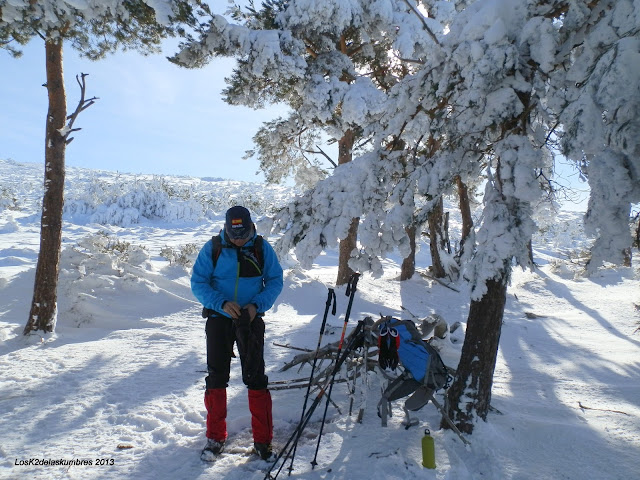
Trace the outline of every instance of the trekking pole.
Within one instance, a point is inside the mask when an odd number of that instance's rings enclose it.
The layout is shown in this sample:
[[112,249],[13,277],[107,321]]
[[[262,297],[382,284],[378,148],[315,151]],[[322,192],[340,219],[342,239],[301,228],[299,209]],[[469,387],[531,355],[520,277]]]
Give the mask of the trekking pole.
[[[292,451],[294,445],[292,442],[299,440],[300,436],[326,392],[330,379],[321,387],[317,395],[306,413],[302,422],[297,425],[294,431],[287,441],[285,445],[278,455],[276,459],[265,474],[264,480],[275,480],[284,466],[288,458]],[[348,345],[343,353],[342,357],[338,358],[336,362],[339,369],[346,359],[352,349],[359,341],[359,337],[363,325],[359,323]],[[284,460],[274,476],[270,473],[274,470],[280,459]]]
[[[336,296],[333,288],[328,288],[328,296],[322,322],[316,350],[315,352],[308,384],[305,396],[300,419],[300,424],[302,424],[306,410],[309,395],[314,376],[318,355],[327,320],[329,310],[333,302],[332,316],[336,314]],[[290,463],[288,470],[290,476],[293,469],[293,465],[297,448],[297,443],[302,432],[298,430],[298,434],[294,442]]]
[[466,445],[470,445],[470,442],[464,437],[460,431],[453,422],[446,411],[445,411],[441,405],[435,398],[434,394],[432,392],[429,398],[440,413],[446,422],[462,441]]
[[[356,290],[357,283],[359,278],[359,273],[354,273],[348,282],[345,294],[350,297],[346,312],[342,331],[337,353],[337,357],[340,357],[351,309]],[[329,385],[329,389],[325,406],[324,412],[321,423],[319,435],[314,457],[311,463],[313,470],[317,464],[317,457],[327,413],[330,399],[334,383],[335,377],[340,367],[336,361]]]

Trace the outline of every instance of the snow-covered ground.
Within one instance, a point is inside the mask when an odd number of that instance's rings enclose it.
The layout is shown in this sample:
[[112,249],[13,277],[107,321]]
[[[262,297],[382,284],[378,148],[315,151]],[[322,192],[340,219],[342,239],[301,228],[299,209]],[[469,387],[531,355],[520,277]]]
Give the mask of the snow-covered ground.
[[[179,258],[191,258],[202,244],[222,226],[224,210],[233,202],[246,203],[258,218],[290,196],[289,190],[214,179],[135,176],[77,169],[68,170],[57,329],[53,335],[22,337],[29,309],[38,251],[42,166],[0,161],[0,479],[216,479],[243,480],[263,478],[264,463],[245,455],[227,455],[212,465],[198,459],[204,440],[205,411],[203,401],[205,358],[204,322],[189,287],[189,270]],[[590,279],[579,276],[578,253],[586,244],[575,214],[565,213],[534,241],[536,272],[514,271],[507,302],[489,420],[477,424],[468,448],[450,431],[438,430],[439,414],[431,404],[416,413],[421,425],[405,431],[400,401],[394,402],[394,415],[384,429],[376,413],[382,379],[370,374],[362,424],[348,414],[349,398],[344,384],[336,384],[332,396],[342,413],[330,406],[315,471],[311,467],[323,407],[317,410],[300,441],[292,478],[358,479],[634,479],[640,473],[640,330],[640,273],[637,261],[632,268],[606,268]],[[271,381],[303,377],[310,369],[279,371],[298,352],[272,343],[315,349],[327,295],[336,275],[337,253],[330,250],[307,272],[289,264],[283,292],[267,319],[266,358]],[[350,327],[367,315],[409,317],[403,307],[421,318],[436,312],[450,324],[467,321],[468,293],[462,285],[460,294],[418,274],[410,281],[398,282],[399,258],[389,258],[382,278],[361,277],[353,304]],[[250,420],[246,395],[236,359],[229,389],[229,442],[232,452],[244,453],[251,443]],[[276,447],[284,445],[299,420],[305,390],[273,390]],[[435,441],[437,469],[422,468],[420,446],[424,428],[430,428]],[[455,364],[462,344],[462,329],[438,342],[447,363]],[[348,299],[338,288],[338,317],[329,317],[330,329],[322,344],[338,339]],[[422,245],[417,264],[421,271],[429,264],[428,249]],[[93,465],[34,465],[40,461],[89,462]]]

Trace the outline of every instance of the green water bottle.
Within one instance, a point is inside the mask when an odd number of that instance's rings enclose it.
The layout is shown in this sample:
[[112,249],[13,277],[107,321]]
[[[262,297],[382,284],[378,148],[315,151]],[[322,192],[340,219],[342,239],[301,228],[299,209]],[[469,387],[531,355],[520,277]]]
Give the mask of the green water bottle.
[[425,434],[422,439],[422,446],[423,466],[430,469],[436,469],[435,456],[435,450],[434,439],[430,435],[429,429],[425,429]]

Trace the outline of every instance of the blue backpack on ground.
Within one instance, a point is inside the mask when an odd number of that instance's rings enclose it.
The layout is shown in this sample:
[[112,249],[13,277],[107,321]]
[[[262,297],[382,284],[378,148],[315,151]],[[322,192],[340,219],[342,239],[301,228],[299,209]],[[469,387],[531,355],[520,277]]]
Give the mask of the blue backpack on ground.
[[381,368],[395,370],[400,363],[404,368],[404,372],[389,384],[383,392],[382,398],[378,406],[378,413],[382,420],[382,424],[386,427],[386,417],[391,415],[390,402],[408,395],[413,394],[405,403],[404,409],[407,417],[404,423],[407,428],[417,422],[409,417],[408,410],[415,411],[426,405],[436,391],[448,388],[452,378],[448,370],[437,351],[429,343],[422,340],[420,333],[414,323],[410,320],[401,320],[390,317],[386,317],[379,327],[378,345],[379,349],[379,364]]
[[395,370],[399,361],[411,375],[413,379],[431,389],[435,392],[443,388],[447,388],[451,379],[448,371],[438,352],[427,342],[423,341],[417,328],[411,320],[401,320],[389,317],[386,321],[380,325],[379,343],[379,362],[382,369],[389,368]]

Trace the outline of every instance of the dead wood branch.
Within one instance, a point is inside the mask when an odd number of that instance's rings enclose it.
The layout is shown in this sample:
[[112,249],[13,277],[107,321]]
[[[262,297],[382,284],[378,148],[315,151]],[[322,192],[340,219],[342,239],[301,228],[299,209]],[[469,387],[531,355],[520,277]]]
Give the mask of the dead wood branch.
[[[311,363],[317,355],[318,360],[327,359],[335,360],[336,353],[338,352],[339,341],[337,341],[326,345],[320,349],[297,355],[289,362],[284,365],[279,371],[282,372],[287,370],[296,365],[307,363]],[[344,340],[344,344],[348,344],[353,336],[354,330],[351,331]]]
[[595,410],[599,411],[615,413],[622,414],[629,416],[630,414],[626,412],[622,411],[608,409],[604,409],[592,407],[585,406],[579,401],[578,400],[578,404],[580,408],[584,411],[585,410]]
[[78,128],[73,129],[73,125],[79,114],[94,104],[98,97],[93,97],[85,100],[86,86],[85,77],[89,75],[81,72],[80,76],[76,75],[77,82],[80,87],[81,95],[77,106],[74,112],[66,117],[68,121],[64,132],[60,132],[64,138],[67,145],[73,141],[73,137],[68,137],[72,132],[81,130]]
[[306,348],[298,347],[287,344],[280,344],[276,342],[273,342],[273,345],[276,346],[302,351],[307,352],[313,352],[313,350]]
[[420,272],[420,275],[426,278],[433,280],[437,282],[441,285],[445,287],[458,293],[461,291],[457,289],[438,278],[434,276],[433,276],[426,272]]

